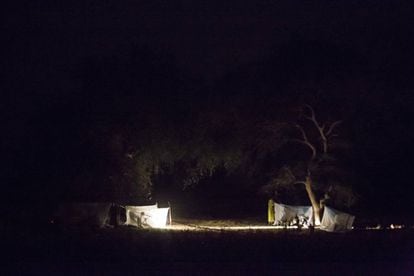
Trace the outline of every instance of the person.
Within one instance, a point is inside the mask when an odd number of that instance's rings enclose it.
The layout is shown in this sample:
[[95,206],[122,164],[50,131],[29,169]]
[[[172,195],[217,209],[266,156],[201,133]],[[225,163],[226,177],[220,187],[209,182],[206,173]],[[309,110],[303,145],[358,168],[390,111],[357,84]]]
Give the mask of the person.
[[148,220],[149,216],[145,214],[146,213],[142,211],[138,217],[137,220],[137,226],[140,228],[147,228],[148,226]]

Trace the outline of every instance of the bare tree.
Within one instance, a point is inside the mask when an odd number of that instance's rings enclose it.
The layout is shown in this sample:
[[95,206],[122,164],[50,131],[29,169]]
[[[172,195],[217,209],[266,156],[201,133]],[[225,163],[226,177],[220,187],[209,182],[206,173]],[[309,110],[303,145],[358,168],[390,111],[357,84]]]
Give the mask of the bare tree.
[[[301,138],[295,139],[293,140],[304,145],[310,149],[311,154],[306,167],[306,175],[304,180],[302,179],[294,182],[304,184],[308,196],[313,207],[315,223],[316,225],[320,224],[321,218],[321,209],[323,208],[325,200],[329,197],[329,193],[325,193],[324,198],[318,201],[312,187],[313,179],[312,171],[319,166],[323,159],[323,157],[328,155],[330,150],[331,139],[336,136],[334,129],[341,123],[340,119],[329,124],[319,122],[316,117],[314,109],[309,105],[305,105],[305,114],[303,115],[305,119],[310,121],[312,126],[315,128],[318,138],[313,141],[309,140],[308,136],[303,126],[296,124],[295,126],[299,131]],[[332,190],[332,187],[328,188]],[[297,178],[293,175],[295,179]]]
[[[314,225],[320,224],[322,210],[326,202],[334,192],[350,191],[350,189],[345,189],[337,187],[337,183],[330,179],[326,181],[327,176],[341,171],[336,161],[334,149],[338,147],[339,141],[341,141],[337,131],[342,121],[338,120],[330,122],[322,122],[317,117],[314,108],[308,104],[303,106],[300,118],[296,123],[270,123],[267,128],[272,134],[270,139],[262,143],[267,145],[272,142],[274,146],[279,150],[287,146],[297,144],[302,145],[305,151],[300,160],[293,161],[293,165],[286,165],[293,160],[286,160],[286,164],[279,169],[276,175],[265,189],[276,190],[290,189],[296,185],[304,185],[306,192],[314,211]],[[352,192],[345,196],[352,197]]]

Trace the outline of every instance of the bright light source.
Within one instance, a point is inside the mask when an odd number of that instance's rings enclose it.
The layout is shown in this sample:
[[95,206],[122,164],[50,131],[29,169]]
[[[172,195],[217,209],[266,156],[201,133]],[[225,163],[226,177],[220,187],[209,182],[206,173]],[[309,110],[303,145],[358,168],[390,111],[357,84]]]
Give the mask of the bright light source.
[[144,213],[147,217],[147,221],[143,222],[153,228],[162,228],[166,227],[169,208],[160,208],[156,209],[149,210]]
[[391,224],[389,228],[390,229],[394,230],[397,229],[401,229],[405,227],[406,226],[402,225]]

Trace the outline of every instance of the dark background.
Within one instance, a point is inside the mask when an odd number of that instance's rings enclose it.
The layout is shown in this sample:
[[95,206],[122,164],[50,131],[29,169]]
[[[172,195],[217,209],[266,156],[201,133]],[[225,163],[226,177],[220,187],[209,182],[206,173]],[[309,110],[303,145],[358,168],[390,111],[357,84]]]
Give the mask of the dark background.
[[[110,122],[128,122],[130,112],[138,105],[142,117],[168,118],[177,125],[201,110],[218,111],[234,108],[245,111],[244,116],[260,120],[277,109],[303,102],[312,102],[320,113],[345,120],[348,137],[353,145],[354,168],[361,198],[358,209],[377,215],[390,214],[408,215],[408,210],[413,207],[411,175],[413,160],[413,56],[414,42],[412,8],[408,1],[259,1],[243,4],[239,1],[195,3],[191,1],[150,1],[146,3],[133,1],[40,1],[19,2],[3,6],[2,13],[2,117],[2,197],[5,205],[59,201],[78,172],[89,169],[98,170],[106,162],[83,142],[87,129]],[[258,200],[251,188],[235,192],[243,176],[221,177],[219,173],[213,180],[203,182],[184,196],[174,189],[175,195],[203,200],[203,204],[214,203],[219,198],[232,203]]]

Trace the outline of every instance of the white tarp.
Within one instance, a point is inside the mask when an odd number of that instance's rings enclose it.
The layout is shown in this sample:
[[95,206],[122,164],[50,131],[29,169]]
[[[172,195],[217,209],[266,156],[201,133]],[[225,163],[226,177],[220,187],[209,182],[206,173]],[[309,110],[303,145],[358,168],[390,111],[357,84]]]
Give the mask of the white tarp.
[[312,224],[312,214],[313,216],[312,207],[310,206],[292,206],[281,204],[276,203],[274,204],[275,216],[275,220],[274,225],[288,224],[292,223],[294,220],[299,219],[304,225],[308,226]]
[[137,206],[125,206],[126,214],[126,220],[125,224],[128,225],[132,225],[137,226],[138,219],[141,212],[144,212],[149,210],[156,209],[158,208],[158,204],[153,204],[155,205]]
[[158,208],[156,203],[156,205],[144,206],[125,206],[126,212],[126,225],[130,225],[145,228],[155,228],[166,227],[168,219],[169,208]]
[[342,232],[347,231],[352,229],[352,227],[355,217],[351,215],[325,206],[324,208],[324,212],[322,220],[320,227],[321,230],[323,230],[331,232]]
[[109,216],[109,211],[112,204],[110,203],[61,203],[55,215],[55,219],[59,221],[59,223],[63,225],[82,226],[94,226],[103,227],[107,221]]

